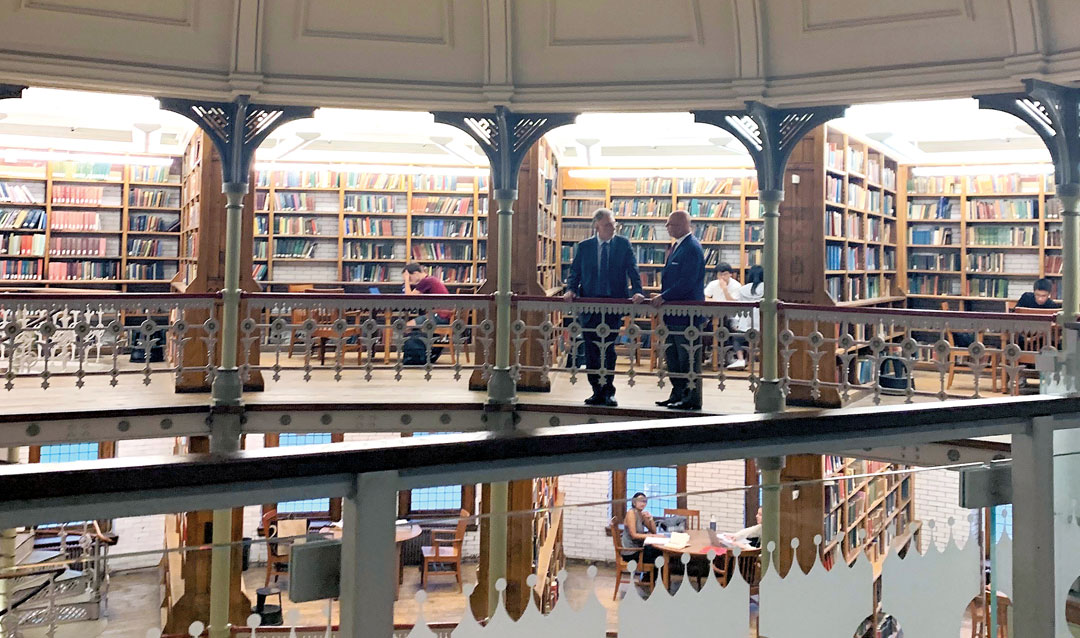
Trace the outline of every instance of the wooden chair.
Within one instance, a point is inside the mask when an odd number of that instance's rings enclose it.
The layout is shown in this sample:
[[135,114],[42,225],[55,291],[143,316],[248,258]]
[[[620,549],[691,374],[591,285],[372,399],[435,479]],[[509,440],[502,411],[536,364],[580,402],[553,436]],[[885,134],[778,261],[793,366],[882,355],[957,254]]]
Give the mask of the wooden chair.
[[997,624],[998,630],[996,637],[989,637],[989,624],[988,620],[990,605],[990,591],[986,590],[982,599],[973,600],[968,607],[971,617],[971,638],[1009,638],[1009,610],[1011,602],[1005,594],[998,592],[997,596],[998,614]]
[[266,545],[267,551],[265,587],[269,586],[272,579],[276,582],[279,576],[288,574],[288,569],[289,556],[287,552],[282,552],[280,544],[269,540],[278,537],[277,512],[274,508],[263,515],[261,521],[262,528],[268,541]]
[[[454,572],[460,592],[462,588],[461,564],[462,556],[462,545],[464,540],[469,514],[467,510],[461,509],[460,518],[456,529],[430,529],[432,546],[423,546],[421,550],[423,558],[421,570],[421,589],[426,587],[429,572],[444,573]],[[451,569],[432,570],[430,566],[434,564],[449,565]]]
[[[452,364],[456,364],[458,360],[457,347],[453,338],[453,324],[459,314],[455,308],[451,313],[448,324],[444,325],[437,325],[434,330],[433,337],[444,337],[448,341]],[[466,362],[471,362],[469,350],[465,345],[463,352]],[[471,311],[466,316],[466,326],[471,322],[468,319]]]
[[[1005,392],[1010,392],[1015,395],[1019,393],[1020,381],[1028,377],[1037,377],[1038,373],[1034,368],[1038,352],[1048,345],[1057,348],[1061,348],[1060,327],[1056,324],[1052,329],[1048,343],[1046,334],[1041,332],[1035,333],[1017,333],[1012,335],[1013,339],[1024,352],[1016,361],[1020,367],[1016,387],[1010,390],[1008,383],[1008,371],[1002,365],[1001,372],[1002,384]],[[1007,312],[1030,315],[1054,316],[1060,311],[1056,309],[1017,308],[1015,300],[1010,300],[1006,307]]]
[[682,516],[686,518],[687,522],[687,529],[700,530],[700,511],[692,509],[668,508],[664,508],[664,516]]
[[[326,365],[326,354],[330,343],[339,339],[344,340],[361,334],[361,330],[352,319],[350,314],[344,315],[349,324],[348,328],[340,335],[333,329],[332,324],[343,316],[342,312],[338,310],[306,309],[293,309],[291,316],[291,324],[296,325],[301,324],[311,317],[318,325],[311,335],[311,340],[319,345],[319,355],[320,365]],[[316,294],[344,294],[344,288],[322,288],[308,287],[299,291],[303,293]],[[292,357],[295,344],[299,341],[298,330],[294,330],[290,342],[288,357]]]
[[[950,330],[945,332],[945,337],[950,347],[946,388],[950,390],[953,384],[958,360],[971,358],[967,348],[956,348],[954,332]],[[992,391],[998,391],[999,373],[1001,369],[1001,352],[992,352],[988,350],[984,356],[987,362],[987,374],[990,378]],[[980,331],[976,333],[976,341],[984,343],[984,332]],[[949,302],[941,302],[941,310],[946,311],[950,310]]]
[[[623,526],[617,517],[612,517],[610,527],[610,531],[615,552],[615,558],[616,580],[612,599],[616,601],[623,582],[624,575],[629,577],[628,582],[634,584],[634,573],[629,570],[629,563],[632,559],[637,562],[637,573],[644,573],[649,575],[647,586],[650,593],[655,585],[656,578],[655,565],[643,564],[644,547],[624,547],[620,545]],[[633,555],[629,558],[625,558],[624,555]]]

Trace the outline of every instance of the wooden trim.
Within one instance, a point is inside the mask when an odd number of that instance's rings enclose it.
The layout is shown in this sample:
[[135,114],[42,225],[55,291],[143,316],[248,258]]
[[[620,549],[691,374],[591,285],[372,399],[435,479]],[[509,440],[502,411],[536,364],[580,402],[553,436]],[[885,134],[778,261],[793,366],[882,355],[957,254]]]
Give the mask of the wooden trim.
[[676,467],[676,489],[679,494],[677,497],[677,507],[681,509],[687,509],[687,499],[686,492],[688,491],[687,482],[687,465],[680,465]]
[[[744,521],[744,527],[749,527],[756,524],[756,514],[761,505],[759,497],[759,489],[756,488],[745,490]],[[744,481],[744,485],[751,486],[758,486],[760,483],[755,459],[750,458],[745,460]]]
[[[401,490],[398,495],[398,515],[402,518],[443,518],[451,516],[459,516],[461,508],[465,510],[471,515],[476,513],[476,497],[477,493],[476,484],[462,484],[461,489],[461,497],[460,508],[449,510],[412,510],[412,490]],[[408,432],[400,434],[404,438],[411,438],[413,433]],[[469,530],[475,529],[475,525],[470,523]]]

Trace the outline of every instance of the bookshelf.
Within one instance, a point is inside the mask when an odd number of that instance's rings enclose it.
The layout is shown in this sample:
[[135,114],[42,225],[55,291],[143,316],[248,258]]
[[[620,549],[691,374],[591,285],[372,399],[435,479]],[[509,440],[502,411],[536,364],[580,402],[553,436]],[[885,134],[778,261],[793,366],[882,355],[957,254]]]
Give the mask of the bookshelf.
[[327,283],[345,287],[348,292],[367,292],[370,287],[382,286],[394,292],[402,281],[401,269],[410,259],[423,263],[453,291],[473,292],[486,277],[487,199],[488,177],[454,174],[476,171],[475,167],[450,167],[445,174],[436,169],[402,165],[399,172],[366,172],[352,164],[305,164],[302,171],[285,164],[261,163],[255,177],[256,208],[253,223],[253,277],[269,289],[297,283]]
[[[818,559],[830,570],[838,557],[849,565],[858,560],[871,560],[874,575],[873,592],[875,627],[880,613],[880,578],[885,557],[892,551],[905,552],[914,540],[916,548],[921,540],[921,522],[916,520],[914,474],[902,473],[908,466],[831,455],[823,456],[803,454],[788,456],[781,474],[781,484],[801,482],[796,499],[793,488],[782,488],[780,519],[779,572],[786,575],[796,564],[808,572]],[[791,548],[791,539],[799,539],[798,549]],[[815,537],[821,537],[821,546],[815,545]]]
[[1045,276],[1055,285],[1054,297],[1058,299],[1062,265],[1060,202],[1054,197],[1053,180],[1041,166],[938,165],[901,167],[901,178],[906,187],[901,195],[902,223],[905,240],[902,253],[903,284],[912,308],[939,309],[944,301],[954,310],[1003,311],[1005,302],[1031,290],[1034,280]]
[[[786,197],[780,208],[779,297],[785,301],[835,307],[902,307],[906,301],[899,275],[901,226],[897,216],[900,199],[896,190],[901,168],[898,160],[881,147],[825,124],[810,132],[793,150],[784,179]],[[840,407],[843,400],[836,388],[823,387],[815,399],[808,386],[792,385],[788,400],[789,404]],[[789,365],[793,378],[811,380],[815,363],[799,343]],[[873,369],[861,346],[856,345],[856,360],[849,370],[850,382],[862,382],[872,377]],[[828,340],[838,338],[842,326],[792,321],[791,329],[801,336],[818,329]],[[820,380],[837,383],[844,370],[837,357],[822,357],[818,366]],[[847,331],[860,343],[870,337],[868,325],[846,324]],[[889,341],[899,335],[881,335]]]
[[180,198],[180,158],[168,156],[129,156],[131,163],[112,162],[32,161],[0,162],[0,286],[75,286],[134,292],[160,291],[166,288],[178,269]]
[[671,242],[664,225],[671,211],[682,208],[691,214],[693,232],[703,244],[708,274],[721,262],[728,262],[739,271],[739,280],[743,281],[750,266],[760,263],[763,246],[763,225],[757,200],[756,178],[744,176],[723,177],[734,173],[744,173],[750,169],[715,169],[716,177],[701,177],[709,169],[657,169],[652,177],[642,170],[642,177],[624,178],[578,177],[576,169],[563,169],[562,174],[563,191],[561,202],[560,262],[563,272],[562,278],[572,262],[575,245],[593,234],[591,215],[597,208],[608,207],[614,212],[620,233],[630,239],[635,251],[644,289],[648,291],[658,291],[667,245]]

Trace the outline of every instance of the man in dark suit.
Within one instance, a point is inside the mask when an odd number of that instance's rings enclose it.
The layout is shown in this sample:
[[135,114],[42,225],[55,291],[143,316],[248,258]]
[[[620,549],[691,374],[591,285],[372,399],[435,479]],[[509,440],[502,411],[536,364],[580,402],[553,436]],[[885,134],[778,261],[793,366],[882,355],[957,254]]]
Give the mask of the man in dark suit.
[[[593,214],[595,235],[577,245],[566,283],[565,301],[572,301],[575,297],[624,299],[631,298],[634,304],[644,301],[640,276],[631,244],[626,238],[615,234],[616,224],[612,211],[603,207]],[[617,313],[582,313],[578,319],[583,329],[586,365],[589,370],[599,370],[601,366],[601,341],[603,345],[603,368],[606,373],[603,379],[597,372],[589,372],[587,376],[594,393],[584,402],[589,405],[617,406],[613,381],[616,358],[615,341],[622,322],[622,315]],[[603,340],[598,336],[596,330],[602,322],[612,330]]]
[[[669,250],[661,278],[661,292],[651,299],[652,305],[659,307],[668,302],[704,301],[705,260],[701,245],[691,231],[691,218],[685,210],[675,210],[670,214],[666,226],[669,234],[675,243]],[[691,390],[687,378],[671,377],[672,390],[668,399],[656,404],[673,409],[700,410],[702,405],[702,380],[700,376],[702,360],[702,339],[698,339],[692,344],[683,333],[691,322],[691,318],[684,316],[665,316],[664,323],[669,330],[665,355],[668,372],[674,374],[687,374],[692,370],[699,374]],[[700,328],[700,318],[693,321]]]

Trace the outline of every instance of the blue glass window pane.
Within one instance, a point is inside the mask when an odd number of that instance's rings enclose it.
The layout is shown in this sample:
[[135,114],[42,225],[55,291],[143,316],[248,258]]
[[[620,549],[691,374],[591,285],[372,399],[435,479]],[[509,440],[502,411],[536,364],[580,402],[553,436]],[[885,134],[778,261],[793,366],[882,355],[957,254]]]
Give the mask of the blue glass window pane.
[[94,442],[90,443],[63,444],[45,445],[40,447],[40,463],[48,463],[82,461],[95,460],[99,458],[99,443]]
[[[330,508],[330,498],[317,498],[278,503],[278,513],[299,513],[328,512]],[[289,433],[279,435],[279,447],[285,447],[324,444],[332,443],[330,433]]]
[[628,468],[626,475],[626,497],[628,504],[634,493],[644,492],[648,499],[647,510],[655,517],[663,516],[664,508],[677,508],[677,500],[675,496],[657,497],[661,495],[674,495],[677,491],[677,472],[675,467],[654,467]]
[[[425,488],[411,489],[411,511],[439,510],[458,510],[462,509],[461,496],[461,485],[448,485]],[[444,433],[415,432],[413,437],[427,436],[433,434],[450,434]]]

